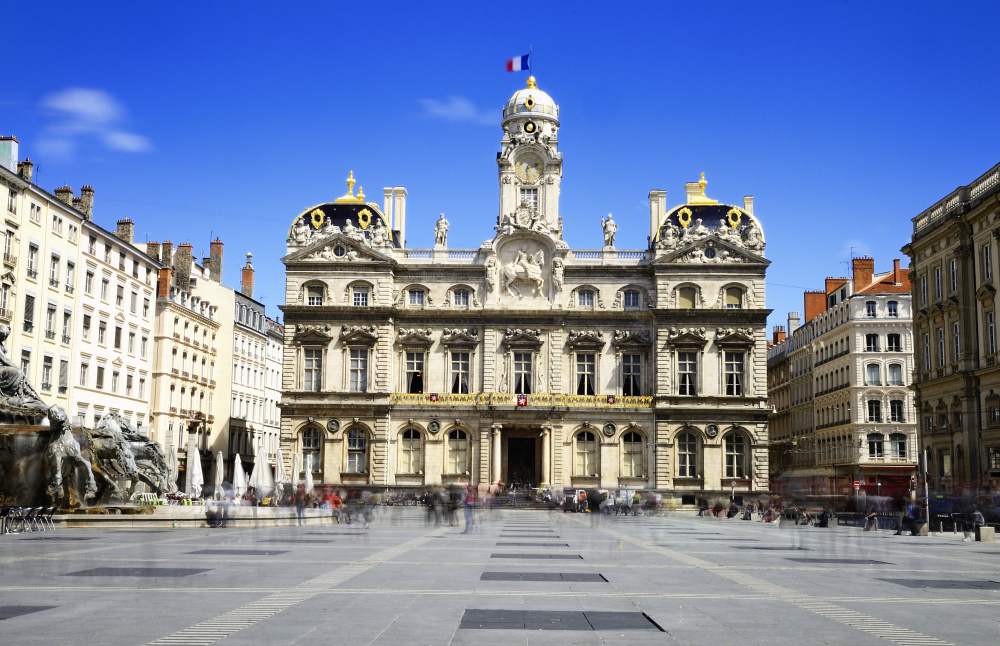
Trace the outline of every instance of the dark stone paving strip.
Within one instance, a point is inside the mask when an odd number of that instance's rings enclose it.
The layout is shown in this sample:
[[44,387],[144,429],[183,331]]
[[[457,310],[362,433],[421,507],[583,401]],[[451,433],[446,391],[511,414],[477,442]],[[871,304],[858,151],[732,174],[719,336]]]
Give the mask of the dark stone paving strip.
[[211,571],[211,569],[181,568],[151,568],[135,567],[129,568],[99,567],[91,569],[68,573],[64,576],[90,576],[113,577],[140,577],[145,578],[168,577],[184,577]]
[[924,588],[937,589],[966,589],[989,590],[1000,590],[1000,582],[989,580],[944,580],[922,579],[907,579],[881,578],[880,580],[911,588],[920,589]]
[[603,575],[595,573],[562,573],[540,572],[484,572],[479,580],[488,581],[520,581],[543,582],[608,582]]
[[264,550],[242,549],[205,549],[195,551],[187,552],[187,554],[200,555],[235,555],[258,556],[267,556],[285,554],[289,552],[286,550]]
[[311,544],[326,544],[333,543],[335,540],[313,539],[270,539],[268,540],[259,540],[258,543],[288,543]]
[[496,546],[507,546],[530,547],[569,547],[569,544],[565,543],[545,542],[497,542]]
[[4,606],[0,606],[0,620],[4,620],[13,618],[24,615],[51,609],[58,607],[59,606],[39,606],[17,605],[6,605]]
[[780,551],[808,551],[808,549],[803,547],[786,547],[764,546],[733,546],[734,549],[753,550]]
[[605,630],[655,630],[663,633],[663,629],[656,624],[644,613],[636,612],[591,612],[569,611],[538,611],[467,609],[464,613],[459,628],[464,629],[538,630],[600,631]]
[[577,554],[573,555],[569,554],[548,554],[526,553],[521,554],[515,553],[492,553],[489,558],[520,559],[570,559],[574,560],[579,559],[583,559],[582,555]]
[[79,537],[57,536],[51,537],[38,537],[26,538],[20,539],[27,541],[85,541],[94,540],[98,537]]
[[836,558],[799,558],[787,557],[786,560],[803,563],[830,564],[843,564],[866,565],[894,565],[891,563],[876,560],[864,559],[852,559],[846,558],[842,559]]

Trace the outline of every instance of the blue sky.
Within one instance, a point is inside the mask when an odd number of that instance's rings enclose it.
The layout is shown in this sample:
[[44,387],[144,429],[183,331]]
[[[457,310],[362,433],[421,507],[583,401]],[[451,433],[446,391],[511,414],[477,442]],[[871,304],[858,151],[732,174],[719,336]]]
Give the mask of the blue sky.
[[[20,27],[5,34],[8,65],[0,105],[0,131],[18,135],[44,186],[94,184],[96,220],[111,228],[118,217],[133,217],[141,240],[192,241],[198,255],[206,255],[211,234],[225,240],[225,281],[237,286],[243,253],[254,251],[258,296],[272,309],[282,300],[284,236],[291,219],[305,207],[342,194],[348,168],[378,202],[382,186],[403,185],[408,189],[409,246],[430,246],[434,219],[444,211],[451,222],[450,247],[474,247],[491,234],[497,207],[496,164],[500,107],[526,76],[503,72],[504,60],[534,47],[535,75],[561,105],[560,141],[565,161],[561,208],[572,247],[600,246],[600,218],[611,211],[619,222],[619,247],[645,245],[648,189],[666,188],[671,206],[682,198],[684,184],[706,171],[711,196],[736,203],[752,193],[769,242],[768,304],[778,324],[789,309],[801,310],[801,289],[821,287],[824,275],[844,275],[851,252],[876,255],[878,269],[887,269],[909,236],[911,217],[959,184],[968,182],[1000,159],[997,3],[846,2],[769,4],[765,3],[456,3],[33,3],[9,1],[2,11]],[[461,117],[443,118],[435,108],[443,104],[457,106]]]

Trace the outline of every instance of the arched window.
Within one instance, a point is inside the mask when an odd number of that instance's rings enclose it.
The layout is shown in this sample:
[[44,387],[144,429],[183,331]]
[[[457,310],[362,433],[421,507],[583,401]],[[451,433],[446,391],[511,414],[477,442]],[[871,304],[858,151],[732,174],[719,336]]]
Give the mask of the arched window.
[[630,431],[624,434],[621,439],[622,463],[622,477],[640,478],[645,476],[644,445],[642,436],[638,432]]
[[310,464],[310,459],[313,472],[321,472],[320,455],[320,431],[315,427],[310,426],[305,429],[302,434],[302,464],[303,472]]
[[306,285],[304,290],[305,304],[311,306],[320,306],[324,304],[325,296],[325,290],[323,284],[311,283]]
[[698,442],[696,436],[688,430],[679,434],[676,439],[677,461],[677,476],[684,478],[692,478],[697,477],[698,452]]
[[624,310],[638,310],[641,308],[642,304],[641,292],[637,289],[625,289],[622,293],[623,297],[622,304]]
[[743,305],[743,290],[739,287],[728,287],[725,291],[725,309],[742,309]]
[[362,474],[367,472],[367,450],[368,446],[366,433],[363,429],[357,428],[352,428],[347,435],[347,473]]
[[589,431],[580,431],[575,436],[575,475],[587,477],[598,475],[599,471],[598,456],[598,447],[596,437],[594,433]]
[[467,434],[464,431],[455,429],[449,432],[447,439],[447,463],[448,473],[453,474],[464,474],[468,469],[469,442]]
[[889,436],[890,442],[891,454],[894,459],[902,460],[907,458],[907,436],[902,433],[893,433]]
[[741,433],[735,431],[728,433],[724,439],[725,459],[725,477],[730,478],[743,479],[748,477],[748,455],[746,437]]
[[595,290],[588,288],[581,288],[577,294],[577,306],[583,309],[593,309],[595,305]]
[[676,307],[679,309],[696,309],[697,290],[693,287],[688,286],[686,287],[679,287],[676,291]]
[[880,385],[881,381],[880,376],[880,365],[872,363],[866,365],[866,385]]
[[868,450],[869,458],[874,459],[882,459],[884,456],[884,436],[880,433],[869,433],[867,437],[868,443]]
[[400,452],[399,473],[404,474],[416,474],[422,471],[422,445],[420,432],[415,429],[408,429],[403,432],[400,441]]

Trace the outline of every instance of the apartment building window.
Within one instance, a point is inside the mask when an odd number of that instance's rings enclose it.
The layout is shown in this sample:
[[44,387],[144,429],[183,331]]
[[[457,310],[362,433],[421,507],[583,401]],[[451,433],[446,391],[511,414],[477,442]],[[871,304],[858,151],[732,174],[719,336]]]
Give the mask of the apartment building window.
[[34,311],[35,297],[27,293],[25,296],[24,306],[23,331],[29,333],[33,331],[34,323]]
[[116,305],[121,308],[124,304],[124,286],[120,285],[116,285]]
[[528,207],[533,210],[538,210],[539,196],[538,187],[522,187],[520,190],[520,204]]
[[116,326],[114,332],[114,348],[120,350],[122,346],[122,339],[123,331],[120,326]]
[[576,395],[595,395],[596,355],[592,353],[578,353],[576,356],[576,374],[577,382]]
[[638,290],[628,289],[623,292],[623,308],[626,310],[638,310],[641,306],[641,295]]
[[104,385],[105,367],[98,365],[96,371],[96,382],[95,384],[97,389],[103,389]]
[[26,376],[30,374],[31,355],[31,351],[27,349],[22,349],[21,356],[21,369],[22,373]]
[[697,395],[697,352],[678,352],[678,394],[683,395]]
[[108,298],[108,294],[110,285],[110,280],[107,278],[103,278],[101,284],[101,289],[100,296],[101,300],[107,302]]
[[82,361],[80,365],[79,378],[79,385],[85,387],[87,386],[89,374],[89,363],[86,361]]
[[133,290],[130,295],[130,312],[134,314],[137,313],[138,293]]
[[49,282],[51,287],[58,287],[60,282],[60,257],[53,253],[50,258]]
[[879,400],[867,400],[867,422],[872,423],[878,423],[882,422],[881,403]]
[[879,334],[865,334],[865,352],[879,352]]
[[876,317],[877,305],[875,301],[866,301],[866,315],[872,318]]
[[71,341],[72,314],[68,311],[64,311],[62,329],[62,343],[67,344]]
[[366,392],[368,383],[368,355],[369,353],[367,348],[352,348],[350,351],[350,390],[354,392]]
[[123,272],[125,271],[126,263],[126,255],[123,249],[119,254],[118,270]]
[[323,350],[320,348],[306,348],[304,351],[304,364],[303,389],[309,391],[317,392],[321,390],[322,380],[322,364]]
[[927,278],[926,273],[920,277],[920,283],[921,305],[925,307],[929,304],[928,289]]
[[96,237],[91,235],[88,241],[88,252],[92,255],[96,255],[96,250],[97,242]]
[[641,355],[637,353],[622,354],[622,394],[625,396],[638,396],[642,394],[642,376]]
[[513,356],[514,372],[513,370],[514,382],[514,387],[513,389],[515,394],[532,394],[533,362],[533,354],[530,352],[514,352]]
[[924,332],[922,342],[924,366],[925,371],[929,371],[931,368],[931,361],[929,339],[929,334],[925,333]]
[[902,350],[901,335],[897,333],[891,333],[887,335],[887,352],[901,352]]
[[467,351],[453,351],[451,354],[451,393],[466,394],[470,392],[471,353]]
[[71,294],[74,290],[75,280],[75,263],[68,260],[66,264],[65,287],[65,291]]
[[871,433],[867,435],[868,447],[868,457],[871,459],[882,459],[884,456],[884,435],[880,433]]
[[85,275],[85,281],[84,290],[88,295],[93,293],[94,272],[88,270]]
[[983,281],[992,281],[992,256],[991,245],[988,243],[981,248],[981,262],[982,264],[981,268]]
[[934,280],[935,300],[939,302],[942,298],[942,282],[941,267],[939,266],[934,268]]
[[424,392],[424,369],[425,353],[422,351],[407,351],[405,354],[405,374],[407,393],[420,393]]
[[129,332],[128,336],[128,340],[127,351],[130,355],[135,353],[135,344],[136,336],[135,332]]
[[150,298],[144,298],[143,303],[143,314],[141,315],[145,318],[148,318],[150,311]]
[[890,318],[898,318],[898,301],[887,301],[887,313]]
[[92,324],[92,316],[88,314],[84,314],[83,317],[82,338],[89,341],[90,337],[90,333]]
[[960,326],[958,322],[954,322],[952,326],[953,348],[953,361],[957,362],[960,358],[961,351]]
[[52,381],[53,359],[51,356],[45,356],[43,359],[42,374],[41,387],[43,391],[51,391],[52,387]]
[[145,378],[140,377],[138,381],[138,397],[143,398],[145,389]]
[[112,248],[110,244],[105,243],[104,248],[104,261],[109,264],[111,263]]
[[726,396],[743,396],[744,392],[743,384],[744,372],[744,352],[724,352],[724,367]]
[[14,190],[10,190],[8,194],[8,211],[13,214],[16,214],[16,210],[18,193]]
[[683,478],[692,478],[697,477],[697,442],[696,437],[691,433],[686,431],[679,434],[676,441],[677,447],[677,476]]
[[126,375],[126,394],[130,396],[132,395],[133,388],[134,384],[134,375],[130,373]]
[[992,355],[996,353],[996,343],[994,311],[990,311],[986,313],[986,338],[987,354]]
[[367,473],[367,434],[361,429],[357,428],[353,428],[347,433],[348,455],[347,473]]
[[29,245],[27,264],[27,277],[31,279],[36,279],[38,272],[38,253],[39,249],[38,246],[33,243]]
[[954,294],[957,290],[957,259],[953,258],[949,262],[949,293]]
[[880,374],[880,366],[877,364],[867,364],[865,374],[866,376],[865,381],[866,385],[881,385]]
[[943,328],[937,328],[937,345],[938,355],[937,368],[943,368],[945,361],[945,337]]
[[907,436],[902,433],[894,433],[889,436],[890,443],[891,457],[898,460],[903,460],[907,458]]
[[6,314],[9,319],[12,314],[8,311],[10,303],[10,296],[11,292],[10,285],[6,284],[2,284],[0,287],[0,310]]
[[902,423],[905,422],[904,407],[904,400],[890,400],[890,422]]
[[903,385],[902,368],[902,364],[890,364],[888,367],[888,385],[892,385],[899,386]]
[[369,303],[369,289],[362,287],[355,287],[352,291],[352,302],[355,307],[367,307]]
[[68,391],[69,369],[69,364],[68,360],[62,359],[59,364],[58,387],[58,391],[60,394],[64,394]]
[[111,391],[117,393],[119,388],[119,378],[120,374],[119,371],[113,371],[112,374],[111,387]]
[[55,338],[56,334],[56,306],[53,304],[49,304],[46,309],[45,330],[45,334],[46,338],[51,340]]
[[98,333],[97,342],[101,345],[105,345],[106,343],[107,324],[104,320],[98,322]]
[[748,456],[746,437],[741,433],[733,431],[727,434],[724,439],[725,459],[725,478],[743,479],[747,477],[748,469]]

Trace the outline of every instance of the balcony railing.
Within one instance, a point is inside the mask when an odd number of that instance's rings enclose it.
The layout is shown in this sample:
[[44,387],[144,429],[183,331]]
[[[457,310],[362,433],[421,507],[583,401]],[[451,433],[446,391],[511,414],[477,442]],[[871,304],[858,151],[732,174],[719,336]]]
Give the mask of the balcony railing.
[[35,269],[29,267],[26,272],[27,277],[31,279],[37,279],[38,271]]
[[52,277],[49,281],[49,285],[54,288],[58,288],[60,284],[58,277]]
[[75,290],[74,286],[70,284],[66,284],[65,287],[65,292],[68,294],[73,294]]
[[442,393],[391,393],[390,404],[414,404],[436,406],[484,406],[595,408],[651,408],[653,404],[653,396],[591,395],[571,395],[556,393],[541,393],[522,395],[507,393],[472,393],[464,394]]
[[68,335],[64,334],[61,338],[63,344],[69,344],[72,338]]
[[0,319],[8,321],[11,321],[13,317],[13,313],[12,309],[8,308],[0,308]]
[[54,340],[56,336],[56,332],[53,330],[47,330],[46,329],[45,334],[46,339],[53,340]]

